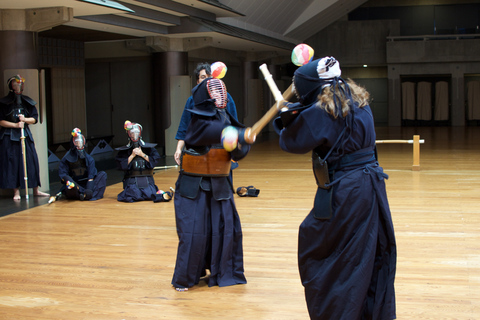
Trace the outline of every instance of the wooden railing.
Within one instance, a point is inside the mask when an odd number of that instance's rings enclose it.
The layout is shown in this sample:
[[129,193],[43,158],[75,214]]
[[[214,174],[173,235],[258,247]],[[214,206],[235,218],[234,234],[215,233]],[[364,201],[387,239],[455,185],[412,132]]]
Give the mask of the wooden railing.
[[420,169],[420,144],[424,144],[424,139],[420,139],[420,135],[414,135],[412,140],[376,140],[376,144],[391,143],[404,143],[413,144],[413,161],[412,170],[415,171],[419,171]]

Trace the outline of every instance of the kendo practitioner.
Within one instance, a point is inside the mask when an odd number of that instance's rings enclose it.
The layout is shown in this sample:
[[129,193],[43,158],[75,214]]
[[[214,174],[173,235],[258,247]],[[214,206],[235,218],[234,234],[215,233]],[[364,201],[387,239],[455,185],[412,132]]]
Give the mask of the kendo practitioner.
[[25,188],[25,177],[22,150],[21,137],[23,128],[25,139],[25,145],[27,172],[27,186],[33,189],[33,196],[51,196],[48,194],[40,191],[38,187],[41,186],[39,170],[39,164],[33,137],[28,125],[33,125],[37,123],[38,119],[38,113],[35,106],[36,102],[28,96],[23,95],[25,80],[19,74],[7,80],[9,91],[8,95],[0,99],[0,188],[5,189],[13,189],[14,193],[13,200],[21,200],[20,188]]
[[396,245],[391,214],[386,192],[385,181],[388,177],[380,166],[376,158],[375,133],[373,115],[368,103],[369,93],[352,81],[342,79],[339,62],[334,57],[327,57],[311,62],[297,69],[294,74],[294,88],[299,102],[288,106],[289,110],[281,113],[274,126],[280,135],[279,145],[285,151],[299,154],[312,152],[312,165],[317,187],[313,208],[299,227],[298,254],[298,264],[309,313],[311,319],[359,320],[368,319],[388,320],[396,318],[394,284],[396,268]]
[[103,198],[106,187],[107,174],[103,171],[98,172],[95,166],[95,161],[92,156],[87,153],[85,149],[86,139],[79,128],[74,128],[72,132],[71,147],[62,159],[59,166],[59,174],[62,185],[61,192],[67,199],[78,200],[89,200],[93,201]]
[[247,283],[244,274],[242,236],[241,224],[234,200],[233,189],[229,176],[231,165],[231,159],[237,161],[245,157],[251,147],[241,140],[231,152],[226,152],[221,143],[222,132],[227,126],[242,131],[244,127],[226,110],[227,96],[225,84],[220,79],[208,78],[192,89],[194,108],[190,110],[192,118],[185,135],[185,148],[182,153],[180,173],[176,184],[174,201],[177,231],[179,242],[175,268],[171,284],[179,291],[184,291],[199,283],[201,277],[207,275],[206,269],[210,271],[207,281],[209,286],[227,286]]
[[[191,95],[187,100],[182,114],[175,138],[177,141],[177,145],[176,150],[174,154],[174,158],[177,164],[180,165],[180,158],[185,145],[185,139],[186,131],[191,120],[192,114],[189,110],[194,109],[194,101]],[[197,85],[206,79],[212,77],[211,65],[205,62],[198,63],[194,71],[195,76]],[[231,95],[227,91],[227,104],[226,109],[231,116],[236,120],[238,120],[237,116],[237,112],[235,103]],[[238,168],[238,162],[232,161],[231,170]],[[233,185],[233,176],[232,171],[230,173],[230,177]]]
[[141,137],[143,128],[140,124],[132,122],[127,120],[124,125],[129,140],[127,145],[116,149],[118,153],[115,158],[117,163],[117,167],[125,172],[123,180],[123,186],[124,190],[117,196],[117,201],[132,202],[146,200],[151,200],[157,202],[169,201],[172,197],[170,192],[161,193],[155,183],[153,176],[154,172],[154,168],[160,159],[160,155],[155,148],[156,144],[144,142]]
[[[178,165],[180,165],[180,159],[183,149],[185,145],[185,141],[186,131],[191,120],[192,114],[189,110],[194,109],[194,103],[193,98],[191,95],[187,100],[183,111],[179,125],[175,138],[177,141],[177,145],[175,153],[174,158]],[[197,85],[206,79],[212,77],[211,73],[211,65],[205,62],[197,64],[197,65],[194,71],[195,76]],[[230,115],[238,121],[236,107],[234,100],[227,91],[227,104],[226,108]],[[233,164],[234,166],[238,166],[238,164]]]

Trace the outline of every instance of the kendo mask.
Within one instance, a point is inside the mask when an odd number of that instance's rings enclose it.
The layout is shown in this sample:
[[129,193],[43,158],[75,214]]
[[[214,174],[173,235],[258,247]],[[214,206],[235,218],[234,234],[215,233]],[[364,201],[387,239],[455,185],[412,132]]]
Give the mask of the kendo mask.
[[300,102],[304,105],[310,105],[316,101],[323,88],[329,85],[341,76],[341,71],[339,62],[334,57],[323,57],[325,58],[315,60],[297,69],[294,74],[294,82],[295,92]]
[[25,79],[20,76],[21,75],[17,75],[13,77],[12,76],[9,80],[8,78],[7,84],[10,91],[16,93],[14,94],[20,95],[23,93],[24,87]]
[[207,78],[195,87],[192,90],[192,95],[194,102],[194,108],[189,110],[190,112],[201,115],[208,116],[212,116],[216,114],[216,109],[225,109],[227,105],[227,90],[225,85],[223,81],[219,79],[215,78]]
[[137,145],[139,144],[141,140],[143,127],[139,124],[137,123],[131,122],[127,120],[124,125],[124,127],[127,133],[129,140],[135,144],[133,145]]
[[214,100],[215,106],[220,109],[225,109],[227,105],[227,92],[226,87],[223,81],[219,79],[215,78],[212,78],[207,80],[207,88],[210,98]]
[[79,128],[74,128],[72,131],[72,137],[73,135],[72,141],[75,148],[80,158],[85,158],[84,148],[86,143],[86,140],[84,136]]

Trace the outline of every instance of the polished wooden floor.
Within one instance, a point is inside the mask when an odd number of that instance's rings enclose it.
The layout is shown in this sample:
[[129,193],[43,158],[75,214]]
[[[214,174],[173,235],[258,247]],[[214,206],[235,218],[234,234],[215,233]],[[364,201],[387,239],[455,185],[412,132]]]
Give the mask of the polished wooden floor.
[[[279,149],[276,136],[254,145],[249,155],[234,172],[235,187],[252,185],[261,190],[258,198],[235,196],[244,232],[245,273],[249,284],[222,288],[206,286],[204,282],[184,293],[175,292],[170,283],[175,262],[177,241],[173,201],[166,203],[141,202],[129,204],[116,202],[116,196],[121,190],[121,183],[108,186],[104,199],[94,202],[59,201],[49,205],[41,205],[0,218],[0,319],[18,320],[95,319],[103,320],[140,319],[308,319],[296,261],[298,226],[311,208],[315,189],[309,156],[286,154]],[[398,244],[398,260],[396,281],[397,319],[480,319],[480,128],[377,128],[377,139],[411,139],[415,133],[426,141],[421,146],[420,171],[412,171],[412,144],[378,144],[379,161],[389,176],[387,188]],[[158,187],[165,190],[174,185],[178,169],[157,170],[155,178]]]

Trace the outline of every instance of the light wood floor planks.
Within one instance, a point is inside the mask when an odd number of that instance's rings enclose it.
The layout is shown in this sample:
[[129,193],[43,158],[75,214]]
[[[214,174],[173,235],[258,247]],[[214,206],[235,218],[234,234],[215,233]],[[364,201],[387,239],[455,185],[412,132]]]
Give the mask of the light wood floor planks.
[[[309,155],[294,155],[281,152],[275,136],[254,145],[249,155],[234,172],[234,187],[252,185],[261,190],[258,198],[235,197],[243,227],[246,285],[209,288],[203,283],[187,292],[177,293],[170,285],[176,254],[177,239],[175,228],[173,201],[166,203],[140,202],[131,204],[116,202],[116,196],[121,190],[121,184],[108,186],[104,199],[94,202],[75,202],[63,201],[37,207],[0,218],[0,319],[18,320],[95,319],[103,320],[140,319],[308,319],[296,258],[298,226],[311,208],[315,187]],[[421,146],[420,171],[412,171],[412,145],[386,144],[377,146],[380,162],[389,176],[387,189],[395,226],[398,248],[396,291],[398,319],[480,319],[480,128],[377,128],[377,139],[411,139],[415,133],[426,141]],[[158,170],[154,178],[158,187],[165,190],[174,185],[178,169]]]

